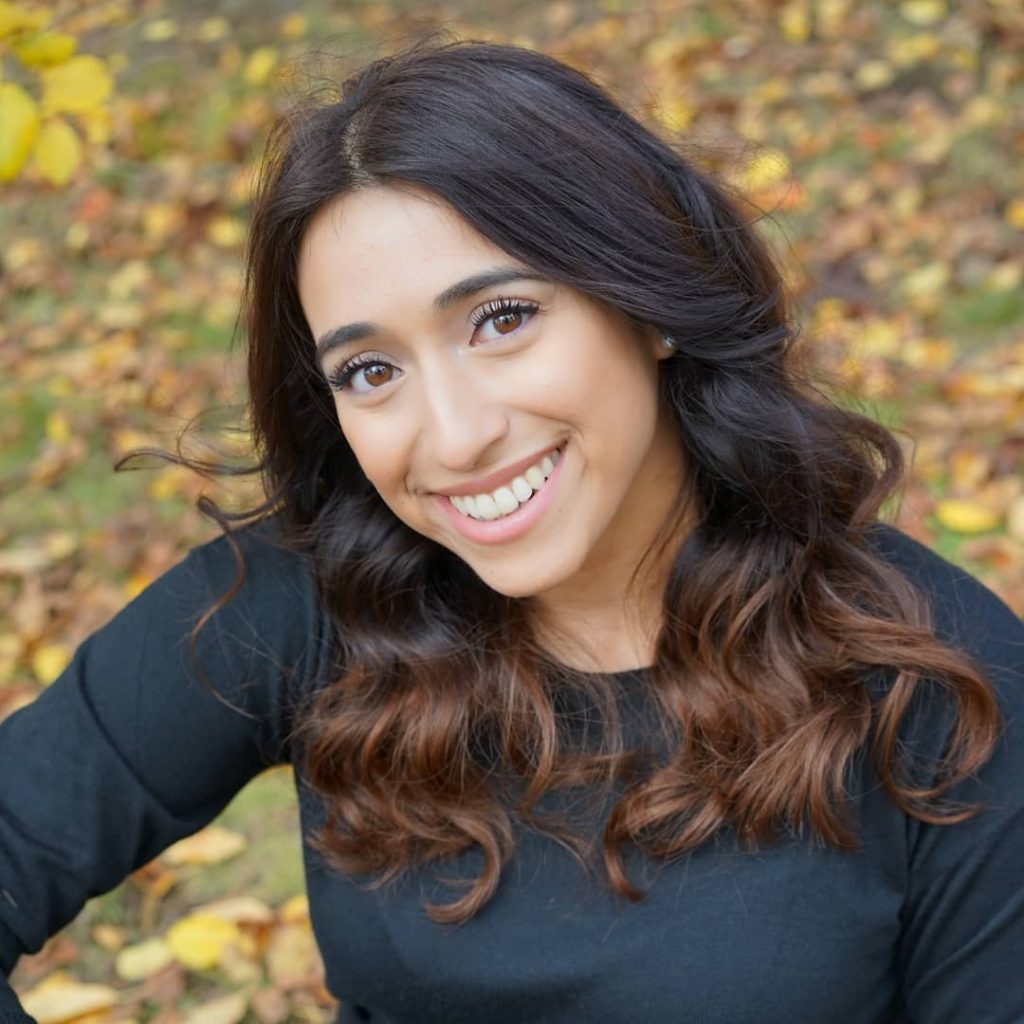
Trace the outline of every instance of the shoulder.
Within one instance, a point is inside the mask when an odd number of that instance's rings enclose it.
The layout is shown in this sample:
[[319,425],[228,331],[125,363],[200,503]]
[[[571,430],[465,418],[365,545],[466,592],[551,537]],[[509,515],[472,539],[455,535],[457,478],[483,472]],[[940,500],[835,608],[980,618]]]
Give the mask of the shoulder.
[[926,597],[933,613],[936,635],[945,642],[973,655],[987,666],[1016,676],[1018,688],[1024,675],[1024,621],[998,596],[969,571],[955,564],[896,527],[880,522],[874,523],[866,539],[872,549],[906,578]]
[[277,614],[291,610],[309,610],[316,602],[316,591],[312,566],[306,557],[288,546],[279,518],[270,516],[194,547],[172,571],[177,573],[179,584],[217,597],[238,584],[232,603],[253,613],[271,612]]
[[314,574],[308,558],[286,545],[277,516],[272,516],[194,546],[164,577],[164,584],[177,595],[178,607],[184,610],[192,626],[204,622],[197,639],[197,650],[204,660],[240,662],[251,667],[257,660],[268,659],[286,672],[300,688],[320,676],[328,660],[330,631],[329,620],[319,600]]
[[[965,842],[999,828],[1021,812],[1024,777],[1024,622],[1006,603],[972,574],[896,528],[879,523],[873,528],[871,542],[879,554],[924,593],[932,610],[933,629],[938,640],[967,655],[987,681],[998,704],[1002,719],[992,757],[973,773],[948,791],[946,799],[972,804],[978,800],[997,810],[958,830]],[[927,782],[953,737],[959,716],[958,705],[950,690],[929,675],[916,690],[900,732],[902,751],[909,756],[921,756]],[[926,826],[914,821],[911,832],[944,834],[946,829]]]

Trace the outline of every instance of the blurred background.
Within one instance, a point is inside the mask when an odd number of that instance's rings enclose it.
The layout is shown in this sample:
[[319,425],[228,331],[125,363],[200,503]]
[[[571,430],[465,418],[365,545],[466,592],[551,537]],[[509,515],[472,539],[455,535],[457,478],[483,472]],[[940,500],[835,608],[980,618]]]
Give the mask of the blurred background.
[[[40,3],[0,2],[0,718],[32,699],[62,671],[78,643],[196,544],[220,534],[193,506],[201,493],[237,509],[253,499],[252,485],[226,485],[147,459],[139,471],[113,473],[113,461],[139,444],[170,448],[193,416],[204,415],[187,452],[245,456],[241,340],[231,349],[241,283],[241,247],[261,144],[279,113],[297,96],[438,27],[455,35],[537,47],[585,70],[681,152],[735,188],[783,264],[812,362],[841,385],[836,398],[897,430],[913,471],[894,515],[900,528],[971,571],[1022,615],[1024,600],[1024,8],[1018,0],[677,0],[378,2],[123,0]],[[14,984],[39,1021],[186,1021],[202,1024],[332,1019],[308,922],[290,772],[276,769],[250,784],[215,825],[174,848],[88,908],[38,955],[20,962]]]

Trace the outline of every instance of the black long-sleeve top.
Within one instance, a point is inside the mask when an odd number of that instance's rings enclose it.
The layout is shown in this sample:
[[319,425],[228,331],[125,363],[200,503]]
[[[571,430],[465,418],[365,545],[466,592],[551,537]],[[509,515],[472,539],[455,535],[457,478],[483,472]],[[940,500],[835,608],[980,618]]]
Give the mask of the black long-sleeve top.
[[[383,1024],[569,1024],[699,1024],[1021,1024],[1024,1013],[1024,624],[982,583],[891,526],[879,524],[870,543],[932,597],[939,636],[978,657],[994,681],[1008,725],[991,760],[948,798],[989,804],[981,814],[961,825],[931,826],[900,812],[881,786],[867,756],[857,756],[848,789],[864,848],[845,853],[796,836],[750,854],[725,834],[677,861],[654,868],[632,849],[625,851],[629,877],[648,890],[647,900],[631,905],[584,875],[563,847],[538,833],[519,828],[517,853],[492,901],[460,928],[434,924],[423,909],[424,896],[447,903],[453,892],[424,869],[394,888],[373,892],[329,868],[304,840],[323,821],[321,803],[296,772],[310,913],[330,989],[341,1001],[338,1021]],[[239,595],[202,630],[196,655],[211,682],[249,716],[226,707],[200,683],[188,659],[187,636],[197,616],[234,581],[236,563],[224,537],[199,545],[78,647],[68,668],[36,700],[0,723],[0,1024],[29,1021],[5,979],[17,961],[73,919],[87,899],[109,890],[172,843],[209,824],[247,781],[269,766],[292,761],[288,732],[303,689],[323,681],[330,664],[330,626],[303,560],[271,544],[263,524],[239,532],[249,571]],[[945,747],[952,718],[941,687],[927,686],[907,722],[906,747],[935,760]],[[644,671],[614,673],[625,702],[642,699]],[[471,849],[442,874],[475,877],[483,859]]]

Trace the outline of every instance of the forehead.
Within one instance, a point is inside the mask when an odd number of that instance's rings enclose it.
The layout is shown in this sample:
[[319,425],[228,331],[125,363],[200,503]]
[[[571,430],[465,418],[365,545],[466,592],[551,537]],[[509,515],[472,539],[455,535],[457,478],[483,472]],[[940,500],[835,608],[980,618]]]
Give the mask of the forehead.
[[343,302],[352,319],[362,314],[359,308],[400,296],[410,300],[418,297],[425,305],[462,272],[471,273],[501,256],[503,263],[511,260],[502,250],[477,232],[445,201],[421,189],[374,186],[341,196],[322,207],[312,219],[299,245],[298,272],[300,298],[309,313],[330,297],[333,306]]

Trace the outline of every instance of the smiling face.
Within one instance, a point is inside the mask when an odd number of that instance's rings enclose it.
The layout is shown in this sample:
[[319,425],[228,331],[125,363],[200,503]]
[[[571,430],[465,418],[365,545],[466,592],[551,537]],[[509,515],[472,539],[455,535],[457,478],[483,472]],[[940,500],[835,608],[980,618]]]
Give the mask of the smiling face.
[[[681,485],[682,455],[675,424],[658,402],[658,360],[671,354],[653,328],[641,334],[616,311],[572,288],[537,278],[533,271],[479,234],[443,201],[422,190],[375,186],[339,197],[316,214],[301,242],[298,271],[300,300],[332,388],[340,427],[365,474],[393,513],[408,526],[460,556],[492,589],[513,597],[533,596],[578,611],[620,601],[625,582]],[[502,513],[528,494],[520,480],[500,495],[506,468],[522,474],[529,462],[560,447],[555,474],[506,520]],[[467,490],[492,493],[498,506],[477,502],[477,513],[501,516],[489,522],[468,518],[438,491]],[[491,273],[518,272],[519,278],[477,287]],[[525,473],[532,490],[544,478]]]

